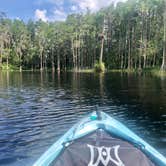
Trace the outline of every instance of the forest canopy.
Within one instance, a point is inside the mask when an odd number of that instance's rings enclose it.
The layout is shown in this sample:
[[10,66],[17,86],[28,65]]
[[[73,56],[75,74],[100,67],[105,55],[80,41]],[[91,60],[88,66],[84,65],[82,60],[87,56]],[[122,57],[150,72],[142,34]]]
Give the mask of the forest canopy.
[[[99,61],[100,57],[102,37],[104,38],[103,53],[102,61],[104,62],[107,69],[138,69],[156,67],[166,70],[166,2],[163,0],[129,0],[125,2],[120,2],[115,5],[113,4],[95,13],[91,13],[88,9],[86,13],[70,14],[64,22],[52,22],[34,21],[30,20],[26,22],[17,19],[13,20],[8,18],[4,12],[0,12],[0,69],[9,69],[13,66],[21,71],[23,69],[43,70],[47,69],[58,70],[64,70],[73,69],[77,70],[84,69],[90,69],[94,67],[95,63]],[[107,29],[103,33],[103,26],[107,25]]]

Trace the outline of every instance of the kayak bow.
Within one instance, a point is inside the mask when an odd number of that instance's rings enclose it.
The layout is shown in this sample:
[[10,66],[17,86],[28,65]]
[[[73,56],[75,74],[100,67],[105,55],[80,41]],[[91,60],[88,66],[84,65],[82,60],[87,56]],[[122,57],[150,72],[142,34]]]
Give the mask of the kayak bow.
[[[62,153],[76,141],[89,135],[100,129],[104,131],[109,134],[114,136],[111,140],[115,140],[115,138],[116,136],[116,140],[122,139],[122,143],[124,141],[133,145],[132,150],[135,147],[144,154],[148,157],[148,159],[155,163],[155,165],[160,166],[166,166],[166,158],[151,146],[126,127],[121,123],[103,112],[93,112],[87,117],[83,119],[77,124],[75,125],[46,151],[34,164],[34,166],[49,166],[51,163],[56,161]],[[102,165],[107,166],[109,162],[109,158],[117,165],[119,165],[115,163],[118,163],[110,156],[110,158],[100,156],[101,160],[101,162],[106,163]],[[101,150],[103,154],[103,156],[105,156],[108,149],[103,146],[99,146],[99,150]],[[91,153],[93,152],[92,146],[88,145]],[[114,150],[118,151],[118,146],[113,146]],[[93,162],[92,162],[87,166],[93,166]],[[116,157],[120,163],[119,158],[116,154]],[[122,161],[119,166],[123,166]],[[109,150],[111,151],[111,147]],[[129,165],[124,165],[127,166]]]

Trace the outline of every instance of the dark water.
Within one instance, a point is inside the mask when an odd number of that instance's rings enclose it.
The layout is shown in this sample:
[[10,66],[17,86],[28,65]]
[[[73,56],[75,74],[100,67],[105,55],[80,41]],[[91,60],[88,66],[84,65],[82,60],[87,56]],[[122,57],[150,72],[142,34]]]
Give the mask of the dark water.
[[113,73],[108,73],[104,75],[64,73],[60,75],[48,73],[39,74],[41,73],[8,73],[4,72],[0,74],[0,165],[25,166],[29,166],[55,141],[76,122],[81,118],[93,111],[95,106],[98,105],[100,109],[111,115],[123,123],[135,132],[153,146],[164,155],[166,156],[166,78],[160,78],[148,75]]

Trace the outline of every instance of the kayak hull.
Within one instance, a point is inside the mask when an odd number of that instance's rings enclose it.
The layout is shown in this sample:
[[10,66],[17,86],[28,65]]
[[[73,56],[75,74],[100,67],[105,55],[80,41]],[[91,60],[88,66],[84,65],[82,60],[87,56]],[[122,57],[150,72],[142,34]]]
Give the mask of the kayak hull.
[[88,116],[75,125],[63,136],[48,149],[34,164],[34,166],[49,166],[60,154],[64,149],[70,145],[70,142],[74,142],[74,141],[83,137],[99,129],[101,129],[122,139],[136,146],[146,155],[159,166],[166,166],[166,158],[151,146],[121,123],[115,119],[103,112],[93,112]]

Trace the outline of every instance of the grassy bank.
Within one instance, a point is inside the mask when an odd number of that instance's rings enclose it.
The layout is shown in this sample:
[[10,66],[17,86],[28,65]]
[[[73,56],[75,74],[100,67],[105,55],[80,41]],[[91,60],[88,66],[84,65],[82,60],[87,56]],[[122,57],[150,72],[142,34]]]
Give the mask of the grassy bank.
[[6,64],[2,64],[2,67],[1,65],[0,70],[5,71],[18,71],[19,69],[19,67],[9,64],[8,67]]
[[95,72],[94,69],[84,69],[76,70],[72,69],[74,70],[66,70],[70,72],[84,73],[91,73]]
[[[115,72],[126,73],[149,73],[153,75],[162,77],[166,77],[166,71],[161,71],[160,68],[148,68],[144,69],[140,69],[142,70],[136,69],[108,69],[110,70],[106,69],[105,72],[107,73],[112,72],[113,74],[113,72],[117,73]],[[3,64],[0,70],[1,71],[19,71],[19,67],[12,65],[8,65],[8,68],[7,65]],[[66,70],[69,72],[85,73],[94,73],[96,72],[95,69],[91,68],[93,69],[85,69],[73,70],[75,69],[71,70]],[[39,70],[24,69],[24,67],[22,71],[41,71],[38,69]],[[49,72],[50,72],[53,70],[49,68],[50,69],[45,70]],[[45,71],[44,69],[43,71]]]
[[140,69],[142,70],[136,69],[111,69],[106,71],[109,72],[118,72],[133,73],[150,73],[154,75],[162,76],[166,76],[166,71],[161,71],[160,68],[146,68],[144,69]]
[[166,71],[161,71],[160,68],[147,68],[149,69],[145,69],[144,72],[150,73],[156,76],[165,77],[166,77]]

